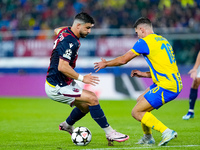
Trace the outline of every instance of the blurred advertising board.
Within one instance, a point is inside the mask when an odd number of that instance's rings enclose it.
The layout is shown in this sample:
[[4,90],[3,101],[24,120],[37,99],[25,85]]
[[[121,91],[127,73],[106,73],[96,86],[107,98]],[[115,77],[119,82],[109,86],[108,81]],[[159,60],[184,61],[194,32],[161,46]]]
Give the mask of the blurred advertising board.
[[[115,38],[111,37],[113,38],[109,38],[89,39],[80,39],[81,43],[81,46],[79,50],[79,56],[106,56],[110,57],[110,56],[114,57],[117,56],[122,55],[132,48],[135,43],[137,40],[137,38],[131,38],[125,37]],[[30,39],[32,40],[19,40],[15,41],[15,47],[13,41],[13,47],[9,47],[14,50],[14,56],[21,57],[29,57],[46,56],[50,56],[52,51],[54,40],[50,39],[46,40],[34,40]]]
[[95,56],[96,54],[97,44],[97,40],[95,39],[80,39],[81,45],[79,49],[78,55],[81,56]]
[[[100,80],[99,84],[95,86],[94,86],[77,81],[79,85],[83,88],[87,90],[93,91],[97,96],[99,99],[106,100],[118,100],[130,98],[135,100],[140,94],[144,92],[145,89],[152,84],[152,79],[148,78],[130,78],[130,74],[122,74],[118,76],[113,75],[115,74],[109,73],[104,73],[106,74],[99,73],[95,73],[92,75],[98,76]],[[3,97],[25,97],[23,96],[30,97],[47,97],[44,89],[45,81],[46,74],[1,74],[0,77],[0,84],[1,82],[0,91],[0,96]],[[188,86],[186,86],[192,84],[192,80],[189,75],[182,75],[182,77],[183,85],[187,85],[183,86],[183,90],[177,98],[185,99],[189,97],[190,86]],[[198,98],[200,98],[200,95],[198,95]]]
[[[51,53],[53,49],[53,46],[54,40],[50,40],[51,39],[47,40],[17,40],[15,44],[14,55],[18,57],[30,57],[51,56]],[[79,56],[95,56],[96,44],[96,40],[92,39],[84,39],[82,40],[81,41],[81,46],[79,50]],[[14,46],[13,47],[14,49]]]
[[19,57],[32,56],[50,56],[52,51],[54,41],[52,40],[17,40],[15,44],[15,56]]
[[119,38],[115,38],[111,37],[113,38],[102,38],[98,39],[97,44],[97,56],[119,56],[124,54],[129,50],[131,49],[138,39],[136,38],[131,38],[125,37]]
[[[87,90],[93,91],[97,96],[100,99],[120,99],[131,98],[136,99],[145,89],[145,87],[141,79],[137,78],[133,79],[133,78],[128,77],[128,75],[124,74],[120,76],[114,76],[114,74],[95,74],[95,73],[92,75],[98,76],[100,80],[99,84],[95,86],[93,86],[89,84],[84,84],[83,82],[77,81],[79,85],[83,88]],[[15,74],[13,75],[10,74],[6,75],[1,75],[0,77],[0,81],[2,86],[0,86],[0,96],[12,96],[23,97],[25,96],[30,97],[46,97],[45,88],[44,90],[45,80],[46,74],[23,74],[19,75]],[[9,82],[10,84],[7,83]]]
[[15,42],[13,41],[3,41],[5,42],[0,42],[0,57],[12,57],[14,54],[14,50]]

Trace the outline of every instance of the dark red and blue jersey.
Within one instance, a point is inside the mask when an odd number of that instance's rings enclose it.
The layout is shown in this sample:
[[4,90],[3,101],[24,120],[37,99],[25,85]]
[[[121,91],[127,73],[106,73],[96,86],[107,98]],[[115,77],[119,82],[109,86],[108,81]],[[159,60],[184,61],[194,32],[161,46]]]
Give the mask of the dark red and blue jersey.
[[69,85],[73,80],[73,79],[66,76],[59,71],[58,70],[59,59],[62,59],[69,62],[69,65],[73,68],[75,68],[76,64],[76,61],[78,57],[78,50],[80,46],[80,43],[79,38],[76,37],[73,32],[72,32],[70,27],[66,27],[60,31],[54,43],[54,45],[50,60],[50,64],[48,69],[46,79],[51,85],[56,86],[56,85],[63,86]]

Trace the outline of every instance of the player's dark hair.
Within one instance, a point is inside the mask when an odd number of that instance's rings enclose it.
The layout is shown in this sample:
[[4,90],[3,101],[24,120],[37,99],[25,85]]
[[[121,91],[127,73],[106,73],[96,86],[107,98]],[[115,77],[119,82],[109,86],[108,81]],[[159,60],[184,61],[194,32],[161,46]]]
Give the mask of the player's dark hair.
[[136,21],[133,27],[136,28],[137,28],[138,25],[142,24],[146,24],[150,26],[152,26],[152,22],[147,18],[146,17],[142,17],[137,20]]
[[80,13],[75,16],[75,21],[77,19],[83,21],[85,23],[89,23],[94,24],[95,22],[93,18],[88,14],[84,12],[82,12]]

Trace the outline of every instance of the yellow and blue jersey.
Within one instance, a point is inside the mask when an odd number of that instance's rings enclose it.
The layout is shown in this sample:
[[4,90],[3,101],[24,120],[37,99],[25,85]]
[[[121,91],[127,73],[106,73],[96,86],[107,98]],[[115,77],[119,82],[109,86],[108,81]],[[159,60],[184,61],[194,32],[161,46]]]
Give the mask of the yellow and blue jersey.
[[147,62],[149,66],[152,79],[155,84],[163,88],[171,91],[176,93],[181,91],[182,87],[182,82],[179,71],[177,66],[175,57],[174,52],[171,45],[170,44],[165,38],[159,35],[155,34],[150,34],[144,38],[138,40],[133,47],[131,51],[138,55],[142,54]]

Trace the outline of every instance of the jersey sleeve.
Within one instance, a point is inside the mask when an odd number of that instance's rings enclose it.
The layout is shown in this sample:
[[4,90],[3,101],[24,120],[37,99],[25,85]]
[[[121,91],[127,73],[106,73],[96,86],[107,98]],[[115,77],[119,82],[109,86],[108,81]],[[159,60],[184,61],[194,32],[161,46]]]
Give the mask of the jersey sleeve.
[[67,29],[69,27],[65,27],[65,28],[60,29],[58,33],[58,35]]
[[139,39],[135,44],[131,50],[133,52],[137,55],[144,54],[144,55],[148,55],[149,53],[149,48],[147,44],[143,39]]
[[56,48],[59,48],[58,53],[59,57],[65,60],[70,61],[76,56],[78,47],[77,43],[70,35],[66,37],[63,40],[58,43],[58,47]]

